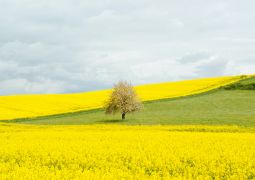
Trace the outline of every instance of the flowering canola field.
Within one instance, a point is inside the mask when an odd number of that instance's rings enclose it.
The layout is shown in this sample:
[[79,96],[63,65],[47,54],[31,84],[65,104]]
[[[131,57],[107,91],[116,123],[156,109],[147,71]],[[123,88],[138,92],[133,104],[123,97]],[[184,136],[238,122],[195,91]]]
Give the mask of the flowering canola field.
[[[110,89],[104,90],[90,92],[69,94],[58,94],[36,95],[20,95],[4,96],[0,96],[0,120],[10,120],[20,118],[27,118],[57,114],[81,111],[94,109],[102,107],[108,96],[111,91]],[[205,92],[219,87],[225,85],[235,82],[239,81],[241,79],[251,77],[249,76],[244,77],[242,76],[232,76],[228,77],[224,77],[210,78],[191,80],[176,82],[154,84],[137,86],[135,87],[140,98],[143,101],[155,100],[167,98],[171,98],[185,96]]]
[[156,179],[255,179],[255,133],[254,129],[245,129],[233,126],[137,126],[103,125],[67,126],[41,126],[0,124],[0,180],[11,179],[37,179],[35,180],[45,179]]

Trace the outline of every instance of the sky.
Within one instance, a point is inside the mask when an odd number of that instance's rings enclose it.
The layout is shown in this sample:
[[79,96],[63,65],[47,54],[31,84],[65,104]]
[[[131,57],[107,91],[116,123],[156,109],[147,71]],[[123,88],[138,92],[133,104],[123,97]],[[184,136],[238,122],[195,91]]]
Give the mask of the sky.
[[0,0],[0,95],[21,94],[56,93],[68,93],[88,91],[109,88],[119,80],[126,80],[135,85],[207,77],[244,74],[255,74],[255,0],[237,0],[135,0],[21,0]]

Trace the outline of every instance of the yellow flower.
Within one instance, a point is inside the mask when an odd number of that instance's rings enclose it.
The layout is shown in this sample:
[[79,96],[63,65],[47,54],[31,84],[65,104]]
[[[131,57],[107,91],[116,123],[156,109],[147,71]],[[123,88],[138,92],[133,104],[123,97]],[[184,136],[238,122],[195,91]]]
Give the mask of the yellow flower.
[[[0,120],[8,120],[20,118],[25,118],[43,116],[73,112],[102,108],[105,101],[108,97],[111,90],[100,90],[91,92],[68,94],[58,94],[36,95],[20,95],[4,96],[0,96]],[[137,86],[135,88],[138,94],[142,101],[156,100],[158,99],[171,98],[197,94],[204,92],[238,81],[244,77],[242,76],[232,76],[228,77],[224,77],[210,78],[191,80],[176,82],[153,84]]]
[[[103,125],[63,126],[2,125],[0,124],[0,180],[11,179],[98,179],[255,179],[255,128],[247,129],[233,126],[137,126]],[[202,129],[208,132],[201,132]]]

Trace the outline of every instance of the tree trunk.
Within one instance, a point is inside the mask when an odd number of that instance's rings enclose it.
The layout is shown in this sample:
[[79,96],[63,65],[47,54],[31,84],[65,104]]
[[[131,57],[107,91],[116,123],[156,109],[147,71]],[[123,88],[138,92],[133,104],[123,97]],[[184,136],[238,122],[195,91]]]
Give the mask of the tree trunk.
[[127,114],[123,113],[122,114],[122,120],[125,120],[125,115]]

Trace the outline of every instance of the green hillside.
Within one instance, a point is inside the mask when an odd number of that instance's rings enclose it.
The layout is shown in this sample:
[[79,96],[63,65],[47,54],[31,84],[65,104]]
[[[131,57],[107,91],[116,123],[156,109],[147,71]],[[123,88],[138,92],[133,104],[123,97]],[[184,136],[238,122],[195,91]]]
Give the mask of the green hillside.
[[[32,119],[16,120],[15,123],[40,124],[50,124],[54,125],[61,124],[99,124],[104,123],[127,124],[192,124],[215,125],[232,125],[251,126],[255,126],[255,90],[237,90],[233,89],[229,90],[222,88],[204,94],[181,98],[156,101],[145,103],[143,111],[133,114],[128,114],[125,121],[120,120],[120,114],[112,115],[105,115],[103,110],[96,110],[90,111],[45,117],[43,117]],[[255,83],[255,78],[241,81],[240,84],[251,84]]]

